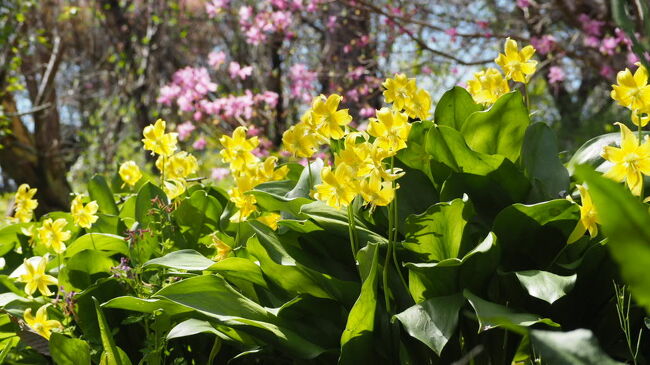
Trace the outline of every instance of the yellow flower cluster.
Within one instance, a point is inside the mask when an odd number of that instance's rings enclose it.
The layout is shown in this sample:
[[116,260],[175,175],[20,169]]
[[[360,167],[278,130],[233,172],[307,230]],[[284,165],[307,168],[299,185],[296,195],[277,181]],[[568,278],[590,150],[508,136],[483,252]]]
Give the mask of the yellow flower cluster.
[[342,96],[333,94],[328,97],[321,95],[313,99],[311,108],[305,112],[301,118],[300,122],[289,128],[283,135],[283,145],[285,149],[296,157],[309,158],[317,151],[320,146],[327,143],[330,138],[337,140],[343,138],[347,133],[347,125],[351,122],[352,118],[349,113],[348,109],[338,109],[339,105],[342,100]]
[[38,202],[33,198],[37,191],[37,188],[32,188],[27,184],[21,184],[17,190],[15,196],[15,212],[13,218],[17,221],[22,223],[26,223],[31,221],[33,217],[33,213],[34,209],[38,206]]
[[[18,277],[18,281],[25,283],[25,292],[31,296],[37,289],[43,296],[50,296],[53,294],[48,287],[50,285],[58,285],[58,280],[54,277],[46,274],[46,268],[48,261],[46,257],[34,257],[30,259],[25,259],[22,266],[23,272]],[[38,260],[38,262],[32,262]]]
[[475,73],[473,79],[469,81],[467,87],[468,91],[472,96],[475,102],[486,106],[495,103],[498,98],[506,93],[510,92],[509,80],[526,84],[530,81],[531,76],[536,72],[537,61],[531,59],[535,52],[534,46],[529,45],[520,50],[516,41],[509,38],[505,41],[504,53],[500,53],[494,61],[503,71],[505,76],[498,70],[494,68],[489,68]]
[[80,227],[88,229],[91,228],[92,224],[96,222],[98,218],[96,214],[99,207],[97,201],[92,201],[84,205],[83,200],[83,196],[77,195],[73,200],[71,204],[71,213],[74,223]]
[[604,176],[619,182],[625,182],[633,194],[638,196],[641,195],[643,184],[643,175],[650,175],[650,142],[647,136],[641,144],[639,140],[623,123],[615,123],[620,127],[621,133],[621,139],[620,148],[612,146],[605,146],[602,157],[614,164],[604,175]]
[[47,304],[42,306],[37,310],[36,315],[32,315],[32,311],[31,308],[27,308],[24,312],[23,316],[25,321],[35,332],[49,340],[51,335],[52,329],[62,329],[63,327],[59,321],[55,320],[49,320],[47,313]]
[[396,74],[394,78],[389,78],[381,85],[386,89],[383,93],[386,103],[393,103],[393,108],[399,111],[404,111],[410,118],[415,119],[426,120],[430,118],[431,98],[429,94],[426,90],[417,87],[415,78],[408,78],[403,74]]
[[[144,138],[142,140],[145,150],[149,150],[152,154],[158,154],[159,156],[155,164],[160,171],[163,178],[163,190],[171,201],[186,191],[186,178],[198,170],[198,164],[196,158],[188,152],[183,151],[175,152],[177,148],[177,133],[166,132],[166,122],[159,118],[155,123],[144,128],[143,133]],[[128,185],[133,186],[139,181],[142,176],[139,167],[132,161],[127,161],[120,166],[119,173],[123,181]]]
[[51,248],[58,254],[64,252],[66,248],[65,242],[71,238],[71,232],[67,230],[64,230],[68,223],[65,218],[59,218],[55,220],[49,218],[44,220],[41,227],[37,230],[39,239],[48,249]]
[[234,130],[232,136],[223,135],[220,139],[223,148],[220,154],[224,163],[229,163],[231,172],[235,182],[234,187],[229,190],[230,199],[238,209],[237,213],[231,217],[231,221],[236,222],[241,222],[247,220],[250,215],[258,211],[255,196],[247,193],[260,184],[271,181],[275,181],[284,179],[288,172],[288,166],[283,166],[276,169],[278,160],[276,156],[271,156],[262,161],[251,152],[258,146],[259,142],[257,137],[246,138],[247,129],[241,125]]
[[650,116],[642,114],[650,114],[650,85],[648,85],[648,73],[645,67],[637,62],[638,67],[634,74],[627,68],[617,74],[617,84],[612,85],[611,97],[621,105],[631,110],[632,114],[632,120],[634,124],[640,127],[646,126],[650,120]]

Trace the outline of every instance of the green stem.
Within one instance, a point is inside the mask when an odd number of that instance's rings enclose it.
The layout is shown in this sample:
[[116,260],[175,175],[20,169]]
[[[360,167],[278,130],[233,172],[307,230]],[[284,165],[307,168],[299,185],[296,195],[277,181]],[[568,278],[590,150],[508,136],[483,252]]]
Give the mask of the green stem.
[[388,275],[392,244],[390,238],[387,244],[387,250],[383,269],[383,273],[382,277],[383,281],[384,295],[386,310],[388,313],[392,313],[390,302],[390,293],[388,279]]
[[93,234],[92,232],[88,232],[89,235],[93,246],[94,251],[95,250],[97,250],[96,246],[94,241]]
[[352,254],[355,261],[356,263],[356,256],[358,249],[358,247],[356,241],[356,235],[355,233],[356,227],[355,223],[353,209],[352,204],[351,202],[348,206],[348,221],[349,235],[351,246]]
[[525,101],[526,107],[530,115],[530,99],[529,94],[527,88],[527,83],[523,83],[523,88]]
[[307,158],[307,165],[309,180],[309,184],[308,195],[309,197],[309,193],[310,193],[313,186],[313,179],[312,175],[311,164],[309,158]]
[[393,202],[390,204],[393,205],[394,232],[393,241],[392,255],[395,268],[398,273],[399,278],[407,292],[409,292],[409,287],[407,282],[403,274],[397,258],[397,240],[399,219],[398,212],[398,207],[397,194],[395,191],[395,196]]

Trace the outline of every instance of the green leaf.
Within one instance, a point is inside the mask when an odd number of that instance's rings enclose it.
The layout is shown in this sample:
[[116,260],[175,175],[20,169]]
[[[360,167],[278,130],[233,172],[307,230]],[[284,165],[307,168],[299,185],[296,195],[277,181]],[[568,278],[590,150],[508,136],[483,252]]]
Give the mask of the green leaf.
[[49,339],[49,346],[51,355],[55,363],[61,365],[78,365],[91,364],[90,353],[90,348],[88,343],[82,340],[68,337],[62,334],[54,332]]
[[196,319],[188,319],[178,324],[170,330],[167,336],[167,340],[176,338],[185,337],[201,333],[206,333],[219,334],[219,331],[214,328],[208,321],[203,321]]
[[404,165],[422,172],[428,176],[431,181],[434,181],[434,177],[431,165],[431,156],[426,153],[426,136],[430,128],[434,125],[433,122],[427,121],[419,121],[412,123],[407,142],[407,147],[399,151],[396,156]]
[[135,214],[136,219],[144,228],[150,223],[152,218],[148,213],[152,209],[153,205],[152,200],[156,198],[160,199],[162,202],[167,203],[167,196],[160,188],[150,182],[146,182],[139,190],[136,197]]
[[567,239],[574,228],[579,217],[579,206],[565,199],[558,199],[531,205],[515,204],[501,211],[495,219],[493,229],[499,240],[503,253],[503,257],[501,261],[505,271],[514,271],[534,269],[547,269],[553,262],[559,252],[566,247]]
[[582,145],[573,155],[567,164],[567,168],[572,176],[575,172],[576,168],[580,165],[589,165],[601,172],[605,172],[611,164],[609,163],[601,156],[605,146],[614,146],[620,144],[620,133],[608,133],[591,139]]
[[434,351],[439,356],[447,343],[454,333],[458,323],[458,314],[465,301],[464,297],[459,294],[448,296],[432,298],[411,307],[400,313],[395,316],[402,324],[408,333],[413,337],[418,339]]
[[419,215],[413,215],[407,218],[404,230],[406,234],[404,248],[421,255],[421,261],[439,261],[450,258],[457,258],[461,248],[464,230],[468,220],[473,216],[473,209],[461,199],[456,199],[450,202],[439,203],[432,206],[425,212]]
[[257,205],[264,211],[276,211],[288,213],[295,217],[301,217],[300,210],[303,205],[311,203],[311,199],[299,197],[295,198],[289,198],[269,193],[264,191],[252,190],[249,194],[254,195],[257,201]]
[[95,175],[90,180],[87,186],[89,194],[91,200],[97,201],[99,208],[99,212],[111,215],[118,215],[119,211],[115,202],[113,194],[104,177],[100,175]]
[[152,259],[145,263],[142,267],[153,266],[159,266],[183,270],[194,271],[201,271],[206,270],[215,263],[215,262],[207,258],[195,250],[189,249],[185,249],[172,252],[162,257]]
[[562,276],[545,271],[533,270],[521,271],[515,273],[518,280],[531,296],[545,301],[551,304],[569,293],[574,286],[577,278],[576,274],[568,276]]
[[22,235],[22,228],[26,228],[33,224],[31,223],[20,223],[16,224],[12,224],[4,227],[0,229],[0,256],[3,256],[12,250],[18,245],[20,245],[20,240],[19,235]]
[[203,190],[197,190],[192,193],[189,198],[182,200],[180,204],[173,214],[179,226],[189,230],[193,241],[197,241],[202,234],[207,234],[216,230],[219,228],[220,217],[223,211],[222,207],[218,200]]
[[554,132],[544,123],[538,122],[529,126],[526,132],[522,149],[522,164],[525,170],[526,174],[540,192],[539,200],[546,200],[561,197],[560,194],[567,191],[569,187],[569,175],[567,170],[561,162],[558,156],[558,147]]
[[473,113],[482,110],[481,106],[475,103],[472,97],[465,88],[457,86],[444,93],[436,106],[434,117],[435,122],[439,125],[445,125],[460,131],[466,119]]
[[161,299],[148,299],[129,296],[120,296],[113,298],[102,304],[103,308],[121,309],[144,313],[153,313],[158,311],[162,311],[165,314],[172,316],[185,313],[192,311],[191,309],[173,302]]
[[564,332],[537,330],[531,330],[530,335],[532,345],[536,354],[540,356],[544,363],[560,365],[589,365],[593,364],[606,365],[610,365],[623,364],[612,359],[599,347],[597,339],[591,331],[587,329],[578,329],[568,332]]
[[374,248],[372,263],[368,275],[364,281],[358,298],[351,310],[349,314],[345,329],[341,337],[341,351],[339,360],[339,364],[356,364],[367,363],[369,355],[377,352],[373,345],[373,335],[375,323],[375,313],[377,309],[378,258],[378,250],[377,245],[371,244]]
[[[321,171],[324,165],[323,159],[317,158],[305,167],[303,168],[298,181],[293,189],[286,194],[286,197],[290,199],[301,198],[310,198],[309,192],[313,189],[313,186],[321,183]],[[311,187],[310,184],[310,178],[311,180]]]
[[467,117],[460,130],[468,145],[475,151],[492,155],[497,154],[504,156],[514,163],[518,160],[521,151],[525,133],[530,121],[522,96],[517,90],[500,97],[488,110],[476,112]]
[[547,318],[543,318],[533,314],[518,312],[502,305],[490,302],[480,298],[466,289],[463,294],[470,303],[476,314],[479,324],[478,333],[497,327],[502,327],[515,330],[519,326],[528,327],[538,323],[542,323],[554,327],[559,327],[558,324]]
[[124,238],[116,235],[99,233],[88,233],[76,239],[66,250],[64,254],[64,258],[69,258],[84,250],[92,250],[94,249],[105,252],[111,255],[118,253],[125,255],[129,254],[128,246]]
[[103,349],[104,349],[104,353],[102,356],[102,361],[110,365],[127,365],[122,362],[122,358],[121,354],[119,354],[116,346],[111,332],[107,322],[104,316],[98,301],[93,296],[93,300],[95,307]]
[[584,166],[577,169],[577,175],[587,183],[589,191],[598,214],[603,231],[608,238],[607,244],[611,251],[613,257],[619,265],[623,279],[629,287],[636,302],[650,312],[650,278],[647,274],[647,269],[650,264],[650,217],[647,206],[640,201],[638,197],[633,196],[625,186],[603,177],[588,167]]
[[59,284],[64,286],[66,291],[80,291],[89,286],[102,276],[109,276],[112,267],[116,266],[115,261],[102,252],[94,250],[84,250],[74,255],[68,260],[59,277]]

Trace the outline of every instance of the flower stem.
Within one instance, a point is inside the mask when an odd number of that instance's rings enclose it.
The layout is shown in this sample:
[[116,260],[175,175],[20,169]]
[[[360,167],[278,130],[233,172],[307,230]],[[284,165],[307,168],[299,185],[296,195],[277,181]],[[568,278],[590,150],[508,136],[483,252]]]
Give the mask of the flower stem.
[[311,163],[308,157],[307,160],[307,165],[309,181],[308,197],[310,192],[313,186],[313,180],[311,167]]
[[354,214],[352,204],[348,204],[348,219],[349,223],[348,225],[352,254],[355,261],[356,263],[356,256],[358,249],[357,243],[356,240],[356,227],[354,218]]
[[89,235],[93,246],[94,251],[95,250],[97,250],[96,246],[94,241],[93,234],[92,232],[88,232]]

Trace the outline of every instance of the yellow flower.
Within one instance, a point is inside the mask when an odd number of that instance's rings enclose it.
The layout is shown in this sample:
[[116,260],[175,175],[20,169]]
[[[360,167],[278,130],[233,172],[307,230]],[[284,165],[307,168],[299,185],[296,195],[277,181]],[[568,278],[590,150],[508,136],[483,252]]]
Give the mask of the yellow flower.
[[474,74],[474,79],[468,81],[468,90],[476,103],[487,105],[495,103],[498,98],[511,90],[507,81],[497,69],[493,68],[489,68]]
[[38,205],[38,201],[33,198],[37,191],[37,188],[32,188],[27,184],[21,184],[17,190],[15,196],[15,211],[14,218],[18,220],[19,222],[24,223],[31,221],[33,217],[33,211]]
[[177,133],[165,133],[166,127],[166,122],[159,118],[154,125],[150,125],[144,128],[143,133],[144,139],[142,139],[145,150],[149,150],[157,154],[165,156],[170,156],[176,150],[177,138]]
[[217,253],[214,257],[213,260],[217,261],[221,261],[229,256],[232,250],[230,246],[225,243],[217,236],[216,232],[211,235],[213,245],[215,246]]
[[386,103],[393,103],[395,108],[402,111],[415,95],[416,91],[416,80],[413,78],[407,78],[405,74],[395,74],[393,79],[389,78],[381,85],[386,89],[383,93]]
[[39,239],[47,248],[51,248],[58,254],[59,254],[65,251],[66,247],[64,242],[71,238],[71,231],[63,231],[67,224],[67,222],[64,218],[60,218],[53,221],[50,217],[43,222],[41,227],[38,230]]
[[645,113],[641,113],[636,110],[632,111],[631,119],[633,123],[634,124],[641,127],[645,127],[648,123],[650,120],[650,116]]
[[342,98],[343,97],[337,94],[333,94],[326,98],[323,94],[315,98],[312,104],[312,121],[318,125],[318,131],[324,138],[338,139],[342,138],[345,134],[344,130],[340,127],[349,124],[352,119],[347,109],[337,110]]
[[418,88],[413,98],[408,101],[405,106],[405,110],[409,117],[416,119],[425,120],[429,119],[430,115],[431,105],[431,98],[429,94],[426,90]]
[[170,200],[172,200],[184,193],[186,190],[186,185],[184,180],[180,179],[170,179],[164,181],[163,186],[163,190]]
[[495,60],[495,63],[503,69],[506,79],[511,79],[517,82],[527,83],[536,70],[537,61],[531,59],[535,52],[535,50],[530,44],[519,51],[517,41],[507,38],[505,44],[505,54],[501,53],[499,55]]
[[276,170],[276,166],[278,158],[274,156],[268,156],[264,161],[264,162],[257,165],[255,170],[255,174],[258,182],[255,185],[265,182],[272,181],[276,181],[284,179],[288,173],[288,166],[283,166],[277,169]]
[[591,238],[595,238],[598,233],[598,228],[597,224],[599,221],[595,208],[592,202],[591,197],[587,189],[581,185],[577,185],[581,197],[580,218],[577,225],[569,238],[567,243],[572,243],[580,239],[588,229]]
[[88,203],[84,206],[82,196],[78,195],[72,200],[71,206],[71,213],[74,223],[79,226],[83,228],[89,228],[97,221],[98,217],[96,214],[98,210],[98,205],[96,201],[92,201]]
[[357,193],[356,181],[353,170],[344,164],[336,167],[333,172],[329,166],[323,168],[321,172],[322,183],[315,186],[315,190],[314,197],[332,207],[338,209],[344,206],[348,206],[353,200]]
[[401,149],[406,148],[406,141],[410,132],[411,126],[408,122],[408,116],[404,113],[399,112],[393,109],[383,108],[376,113],[377,118],[371,118],[369,121],[368,133],[376,138],[374,143],[379,147],[388,152],[393,154]]
[[47,304],[40,307],[37,311],[35,316],[33,316],[31,308],[26,309],[23,315],[24,319],[28,326],[32,328],[35,332],[49,340],[51,333],[52,329],[61,329],[63,328],[60,322],[56,320],[48,320],[47,309]]
[[[362,177],[370,173],[374,167],[371,155],[372,145],[367,142],[368,136],[364,133],[358,132],[354,132],[347,135],[344,143],[344,147],[335,158],[335,162],[336,166],[344,164],[352,168],[355,177]],[[364,140],[360,143],[356,143],[359,138]]]
[[223,161],[230,164],[231,170],[239,170],[251,164],[256,163],[258,159],[251,151],[258,147],[259,141],[257,137],[253,137],[249,139],[246,138],[247,129],[241,125],[233,131],[232,137],[225,135],[220,138],[220,141],[223,147],[220,153]]
[[309,126],[301,122],[285,131],[282,138],[284,149],[297,157],[306,158],[310,158],[317,150],[319,146],[317,134],[310,130]]
[[122,180],[127,184],[133,187],[143,176],[137,164],[133,161],[127,161],[122,164],[119,169],[119,174]]
[[31,296],[37,289],[43,296],[51,296],[53,293],[49,290],[48,285],[58,285],[58,282],[56,278],[45,273],[47,262],[47,258],[42,257],[36,266],[29,260],[25,259],[23,265],[25,269],[25,273],[21,274],[18,280],[21,282],[26,283],[24,291]]
[[229,219],[233,222],[241,222],[246,221],[249,216],[253,213],[257,211],[256,200],[255,195],[245,193],[250,190],[244,190],[238,186],[233,188],[229,190],[230,199],[235,205],[239,210]]
[[648,84],[648,74],[645,66],[639,65],[634,74],[627,68],[623,71],[618,72],[617,77],[617,84],[612,85],[611,97],[621,105],[639,113],[646,113],[650,112],[650,87]]
[[386,206],[394,199],[395,191],[392,186],[392,183],[388,181],[382,181],[380,175],[372,173],[368,178],[363,180],[360,185],[360,191],[361,195],[366,202],[374,206]]
[[[156,166],[164,175],[165,179],[182,179],[194,173],[198,170],[198,163],[195,157],[189,153],[184,151],[176,153],[169,157],[159,157],[156,162]],[[164,166],[162,165],[164,160]]]
[[265,214],[257,218],[257,220],[271,228],[271,229],[276,230],[278,229],[278,222],[282,219],[282,215],[275,213],[272,212]]
[[620,123],[617,123],[621,130],[621,139],[620,148],[609,146],[604,147],[604,151],[601,156],[614,164],[604,175],[605,176],[619,182],[625,181],[627,185],[634,195],[640,196],[643,185],[643,175],[650,175],[650,144],[646,138],[642,144],[639,144],[637,137],[624,125]]

